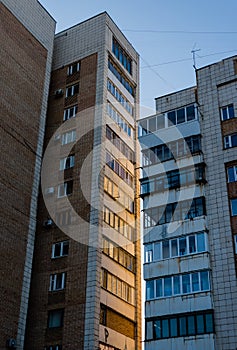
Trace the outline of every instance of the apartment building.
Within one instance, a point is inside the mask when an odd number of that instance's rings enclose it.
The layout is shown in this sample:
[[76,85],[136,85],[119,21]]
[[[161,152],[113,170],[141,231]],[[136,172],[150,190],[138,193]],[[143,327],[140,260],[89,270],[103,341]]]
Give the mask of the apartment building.
[[196,349],[235,350],[237,341],[237,287],[236,283],[237,231],[237,154],[236,150],[237,142],[237,57],[235,56],[196,70],[197,86],[156,98],[156,114],[139,121],[139,138],[142,149],[143,168],[141,182],[141,196],[143,201],[144,251],[144,277],[146,286],[145,307],[145,350],[165,349],[169,350]]
[[29,294],[36,222],[38,190],[40,178],[40,168],[43,145],[52,56],[55,27],[55,21],[36,0],[32,1],[24,0],[19,1],[1,0],[0,4],[1,76],[1,119],[0,134],[1,156],[1,193],[0,206],[1,216],[0,297],[1,301],[0,312],[0,349],[6,349],[6,346],[14,348],[17,343],[22,350],[23,348]]
[[138,117],[139,89],[139,58],[137,53],[108,15],[104,12],[77,25],[58,33],[55,37],[53,62],[49,95],[42,176],[42,191],[39,196],[37,226],[25,343],[24,349],[36,349],[55,350],[64,349],[139,350],[141,346],[141,305],[140,258],[138,172],[136,121]]

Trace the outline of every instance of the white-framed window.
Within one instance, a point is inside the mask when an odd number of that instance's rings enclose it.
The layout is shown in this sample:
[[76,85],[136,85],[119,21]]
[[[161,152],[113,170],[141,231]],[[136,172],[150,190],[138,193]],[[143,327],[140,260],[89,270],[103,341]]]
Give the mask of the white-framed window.
[[75,62],[77,63],[71,64],[72,65],[68,66],[67,73],[68,76],[73,74],[79,71],[80,71],[80,62]]
[[234,108],[233,104],[229,104],[229,105],[222,107],[221,108],[221,120],[223,121],[234,118],[235,117]]
[[230,135],[224,137],[224,147],[225,149],[235,147],[237,146],[237,133]]
[[144,249],[144,255],[145,263],[150,263],[150,262],[162,260],[170,258],[181,257],[187,255],[195,254],[207,251],[207,236],[206,232],[199,232],[194,234],[165,240],[152,243],[148,244],[145,244]]
[[233,165],[235,166],[231,166],[227,168],[228,181],[229,183],[232,182],[236,182],[237,180],[237,165]]
[[75,155],[69,155],[69,156],[64,158],[60,160],[60,170],[63,170],[68,169],[74,167],[75,161]]
[[67,240],[65,241],[63,241],[55,243],[52,246],[52,258],[58,258],[68,256],[69,248],[69,241]]
[[56,291],[63,290],[65,288],[66,282],[66,274],[64,271],[63,273],[59,273],[53,274],[50,275],[50,282],[49,291]]
[[72,194],[73,190],[73,180],[68,180],[70,181],[67,181],[63,183],[58,186],[58,198],[64,197]]
[[231,216],[237,216],[237,198],[232,199],[230,200],[231,208]]
[[75,95],[79,93],[79,83],[72,85],[66,88],[66,97],[74,96]]
[[72,130],[67,132],[63,134],[62,135],[62,145],[64,145],[75,141],[76,139],[76,130]]
[[75,105],[71,107],[64,110],[64,115],[63,119],[64,121],[68,120],[73,117],[75,117],[78,111],[78,105]]
[[65,309],[54,309],[56,310],[52,310],[48,311],[48,328],[56,328],[61,327],[63,326],[64,310]]
[[156,299],[161,298],[195,293],[197,292],[208,291],[210,290],[209,271],[204,269],[203,271],[195,271],[191,273],[182,274],[153,279],[146,281],[146,300]]

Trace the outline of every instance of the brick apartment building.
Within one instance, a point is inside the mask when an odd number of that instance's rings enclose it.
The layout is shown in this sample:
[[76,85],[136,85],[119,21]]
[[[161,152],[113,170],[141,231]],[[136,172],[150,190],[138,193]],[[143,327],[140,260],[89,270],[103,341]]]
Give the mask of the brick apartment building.
[[[0,4],[2,46],[1,65],[3,72],[2,90],[3,94],[2,107],[5,116],[1,124],[1,138],[3,165],[1,180],[2,241],[1,270],[0,348],[35,349],[57,350],[62,349],[99,349],[104,350],[141,349],[141,302],[139,217],[137,136],[135,124],[138,117],[139,89],[139,56],[108,15],[103,13],[64,31],[54,36],[55,22],[37,0],[25,0],[20,3],[4,0]],[[38,188],[43,159],[42,191]],[[45,154],[43,158],[43,143]]]
[[236,281],[237,271],[237,181],[237,57],[235,56],[196,70],[197,86],[156,98],[156,108],[157,114],[141,120],[139,124],[143,161],[143,175],[141,181],[141,195],[143,199],[144,249],[144,278],[146,282],[145,320],[146,325],[145,350],[167,349],[198,350],[204,349],[227,350],[236,350],[237,338],[237,285]]

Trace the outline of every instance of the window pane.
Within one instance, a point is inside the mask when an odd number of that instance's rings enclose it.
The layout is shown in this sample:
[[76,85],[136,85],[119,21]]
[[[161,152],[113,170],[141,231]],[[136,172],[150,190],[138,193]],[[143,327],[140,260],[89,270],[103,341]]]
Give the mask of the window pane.
[[197,328],[197,334],[203,334],[204,332],[204,319],[203,315],[198,315],[196,316]]
[[152,330],[153,322],[151,321],[147,322],[146,323],[146,340],[150,340],[153,339],[153,328]]
[[209,282],[209,275],[208,271],[202,271],[201,273],[200,271],[201,286],[201,290],[208,290],[210,289]]
[[192,276],[192,290],[193,292],[198,291],[200,290],[199,281],[199,274],[197,273],[192,273],[191,278]]
[[152,117],[154,118],[150,118],[148,121],[149,128],[149,132],[153,132],[156,131],[156,117]]
[[188,274],[184,275],[182,277],[182,287],[184,295],[186,293],[190,293],[190,275]]
[[195,109],[193,104],[192,106],[188,106],[186,109],[187,115],[187,121],[195,119]]
[[233,105],[229,105],[228,108],[229,119],[234,118],[234,109]]
[[180,276],[175,276],[173,277],[174,291],[174,295],[179,294],[180,294]]
[[164,296],[171,296],[172,294],[172,288],[171,277],[167,277],[165,278],[164,279]]
[[157,281],[156,279],[156,297],[158,298],[163,296],[162,283],[162,279],[158,279]]
[[172,241],[171,239],[171,255],[172,257],[177,256],[178,256],[178,250],[177,239],[173,239]]
[[159,242],[157,243],[155,243],[154,246],[154,259],[155,261],[160,260],[161,260],[161,243]]
[[194,316],[188,316],[187,320],[188,324],[188,335],[194,335],[195,333],[195,320]]
[[205,234],[203,233],[199,233],[201,234],[197,234],[196,239],[197,237],[197,251],[200,252],[207,250],[205,248]]
[[237,145],[237,134],[233,135],[232,134],[231,139],[232,147],[236,147]]
[[178,335],[182,336],[185,336],[187,334],[186,325],[186,317],[180,317],[179,320],[179,328],[180,334]]
[[147,281],[146,284],[146,299],[148,300],[154,298],[154,282],[152,279],[151,281]]
[[222,120],[227,120],[227,108],[225,107],[223,108],[222,109]]
[[160,339],[161,337],[161,324],[160,320],[155,320],[154,323],[154,335],[155,339]]
[[227,171],[228,171],[228,182],[232,182],[236,181],[235,170],[236,170],[235,167],[229,167]]
[[165,126],[165,116],[163,115],[159,115],[161,116],[157,116],[157,130],[160,129],[164,128]]
[[213,320],[213,315],[211,314],[206,314],[205,317],[206,328],[206,332],[210,333],[214,331]]
[[192,254],[190,253],[195,253],[196,251],[196,249],[195,236],[189,236],[189,253]]
[[180,238],[179,241],[179,254],[180,256],[185,255],[187,254],[186,239],[187,238]]
[[178,332],[177,325],[178,327],[177,323],[177,319],[175,318],[172,319],[171,317],[170,322],[170,337],[174,337],[178,336]]
[[177,124],[179,124],[185,122],[185,109],[183,108],[178,110],[177,111]]
[[48,327],[51,328],[61,327],[63,322],[63,310],[54,310],[49,312],[49,318]]
[[236,199],[232,199],[231,202],[231,214],[232,216],[236,216],[237,214],[237,197]]
[[169,241],[167,240],[165,241],[162,242],[162,243],[163,259],[168,258],[169,258]]
[[163,320],[162,321],[162,338],[168,338],[169,336],[169,320],[167,319]]
[[168,114],[168,126],[176,125],[176,112],[174,111],[170,112]]

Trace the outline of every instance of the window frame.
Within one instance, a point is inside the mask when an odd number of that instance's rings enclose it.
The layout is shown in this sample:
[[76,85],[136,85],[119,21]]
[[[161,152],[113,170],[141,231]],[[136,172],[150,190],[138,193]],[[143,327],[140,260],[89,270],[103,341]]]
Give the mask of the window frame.
[[[62,308],[58,309],[56,309],[50,310],[48,312],[48,320],[47,324],[49,329],[52,329],[59,328],[63,327],[64,319],[64,309]],[[56,315],[58,312],[59,318],[59,325],[53,325],[55,321],[53,318],[57,316]]]
[[[222,122],[228,120],[233,119],[237,116],[235,116],[234,104],[232,103],[233,104],[229,104],[225,106],[220,107],[221,119]],[[233,114],[229,112],[231,107]],[[226,111],[226,118],[225,118],[224,114]]]
[[[51,258],[54,259],[60,258],[68,256],[69,248],[69,240],[64,240],[66,241],[62,241],[54,243],[53,242],[52,249]],[[59,255],[55,255],[56,247],[57,246],[59,246],[60,244],[60,253]],[[66,248],[66,252],[68,253],[65,253],[65,246]]]
[[[64,290],[66,286],[66,272],[61,272],[59,273],[51,274],[50,276],[50,280],[49,291],[52,292]],[[60,284],[60,286],[57,285]]]

